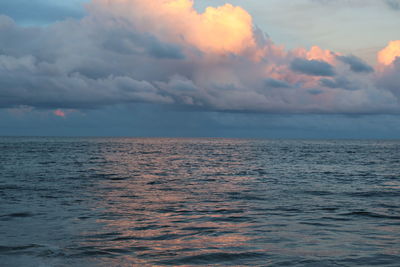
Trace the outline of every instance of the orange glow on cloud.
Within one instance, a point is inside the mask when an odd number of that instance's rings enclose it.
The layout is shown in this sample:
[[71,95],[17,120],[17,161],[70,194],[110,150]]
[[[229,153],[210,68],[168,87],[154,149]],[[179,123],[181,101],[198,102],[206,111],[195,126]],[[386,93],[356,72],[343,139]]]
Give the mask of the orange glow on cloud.
[[204,13],[199,16],[201,22],[193,37],[194,42],[200,47],[204,49],[208,49],[217,52],[230,52],[239,53],[248,47],[254,45],[252,25],[252,18],[246,11],[239,7],[235,7],[229,4],[224,5],[224,6],[216,8],[208,7]]
[[59,109],[58,109],[54,111],[53,114],[60,117],[65,117],[66,115],[66,113]]
[[337,53],[335,53],[329,50],[325,50],[317,46],[312,46],[309,51],[303,48],[296,49],[294,50],[294,54],[299,57],[305,58],[309,60],[319,60],[327,62],[333,65],[335,65],[336,59],[335,60],[336,55],[340,55]]
[[400,57],[400,40],[396,40],[398,41],[391,41],[386,48],[385,48],[378,53],[378,62],[381,64],[385,65],[389,65],[393,63],[396,59],[398,57]]
[[310,60],[322,60],[332,64],[335,62],[335,55],[332,51],[328,50],[325,50],[317,46],[313,46],[307,53],[307,59]]
[[209,7],[202,13],[195,11],[193,0],[118,0],[114,1],[104,0],[94,0],[95,6],[100,6],[116,14],[125,16],[134,23],[135,27],[144,32],[150,32],[160,38],[172,42],[189,44],[204,52],[219,53],[240,53],[255,46],[255,42],[253,34],[253,24],[251,15],[242,8],[228,4],[218,7]]

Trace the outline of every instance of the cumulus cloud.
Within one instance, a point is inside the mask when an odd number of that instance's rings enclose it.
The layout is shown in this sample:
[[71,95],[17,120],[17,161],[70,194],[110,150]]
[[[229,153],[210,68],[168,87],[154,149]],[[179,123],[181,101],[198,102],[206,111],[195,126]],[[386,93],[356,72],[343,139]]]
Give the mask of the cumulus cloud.
[[398,0],[386,0],[386,4],[392,9],[395,10],[400,10],[400,1]]
[[381,64],[385,65],[389,65],[393,63],[396,59],[396,58],[400,57],[400,40],[396,40],[398,41],[391,41],[388,45],[388,46],[381,50],[378,54],[378,62]]
[[265,83],[268,87],[277,88],[289,88],[293,86],[291,85],[286,82],[270,78],[266,80]]
[[[87,15],[81,19],[69,19],[52,24],[46,27],[21,27],[8,17],[0,15],[0,107],[7,108],[26,106],[41,109],[63,110],[68,109],[90,109],[125,103],[154,103],[187,109],[246,112],[250,111],[276,113],[342,113],[399,112],[397,76],[400,72],[394,56],[400,49],[391,43],[384,54],[385,64],[373,73],[373,68],[357,57],[343,55],[315,46],[308,50],[303,48],[288,50],[276,44],[253,25],[252,16],[242,8],[228,4],[218,7],[209,7],[202,14],[195,10],[191,0],[126,0],[122,1],[92,0],[87,7]],[[387,54],[392,62],[386,61]]]
[[378,85],[381,87],[391,91],[394,94],[400,99],[400,57],[396,57],[398,58],[387,68],[385,68],[383,72],[378,81]]
[[334,76],[335,74],[333,66],[323,61],[319,60],[310,60],[298,58],[297,58],[292,61],[292,62],[290,66],[292,70],[301,73],[309,75],[318,76]]
[[346,78],[342,77],[336,77],[338,78],[330,79],[324,78],[320,80],[321,85],[327,87],[332,88],[336,88],[348,90],[356,90],[360,89],[359,85],[350,81]]
[[153,1],[139,0],[121,1],[93,0],[89,6],[89,11],[94,14],[106,17],[120,18],[129,21],[137,31],[151,33],[166,41],[173,42],[177,42],[184,45],[192,45],[204,52],[229,52],[238,53],[255,46],[252,18],[249,13],[240,7],[228,4],[218,7],[209,7],[202,13],[197,12],[194,8],[193,2],[189,0],[181,0],[165,1],[159,0]]
[[360,59],[352,55],[348,56],[337,56],[337,59],[349,65],[351,70],[355,72],[362,73],[369,73],[374,71],[374,69],[366,63]]

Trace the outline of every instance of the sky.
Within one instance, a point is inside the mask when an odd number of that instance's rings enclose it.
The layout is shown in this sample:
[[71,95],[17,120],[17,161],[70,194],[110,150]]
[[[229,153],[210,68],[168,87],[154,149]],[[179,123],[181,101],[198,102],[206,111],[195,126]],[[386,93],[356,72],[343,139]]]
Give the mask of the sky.
[[5,0],[0,2],[0,135],[47,136],[111,136],[200,137],[279,138],[334,138],[393,139],[400,136],[400,0],[233,0],[229,1],[209,0],[86,0],[55,1],[51,0]]

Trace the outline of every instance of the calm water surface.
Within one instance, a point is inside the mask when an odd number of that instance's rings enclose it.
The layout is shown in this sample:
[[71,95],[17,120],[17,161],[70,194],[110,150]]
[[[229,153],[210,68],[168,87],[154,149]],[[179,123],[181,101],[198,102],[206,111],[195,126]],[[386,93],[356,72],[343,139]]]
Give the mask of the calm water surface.
[[400,141],[290,141],[207,139],[51,138],[0,138],[0,266],[180,266],[400,266]]

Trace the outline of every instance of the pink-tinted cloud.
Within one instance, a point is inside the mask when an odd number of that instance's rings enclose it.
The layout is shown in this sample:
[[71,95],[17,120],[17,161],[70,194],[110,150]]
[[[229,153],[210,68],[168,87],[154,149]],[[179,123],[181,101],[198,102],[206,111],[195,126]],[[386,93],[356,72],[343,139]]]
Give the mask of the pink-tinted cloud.
[[59,109],[56,110],[52,113],[56,116],[61,117],[66,117],[66,113],[63,111]]

